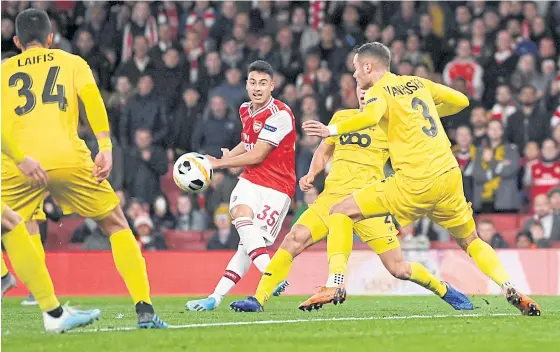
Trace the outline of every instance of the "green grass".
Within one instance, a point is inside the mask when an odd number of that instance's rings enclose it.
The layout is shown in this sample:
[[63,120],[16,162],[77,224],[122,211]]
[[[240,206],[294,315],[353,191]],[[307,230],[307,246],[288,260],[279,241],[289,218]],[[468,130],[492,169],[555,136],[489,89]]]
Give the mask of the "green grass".
[[[170,325],[290,320],[307,320],[291,323],[234,325],[179,328],[162,331],[91,331],[96,328],[115,328],[134,327],[136,322],[133,308],[128,298],[73,298],[70,303],[87,308],[102,308],[102,319],[92,326],[65,335],[48,335],[43,332],[41,316],[36,307],[20,307],[18,298],[5,299],[2,305],[2,352],[48,351],[97,352],[111,352],[240,351],[248,352],[295,351],[465,351],[472,352],[493,351],[560,351],[560,297],[536,297],[544,312],[541,317],[522,317],[500,297],[473,297],[476,311],[467,313],[481,316],[462,317],[439,299],[433,296],[407,297],[352,297],[342,306],[328,306],[317,312],[302,312],[297,309],[298,304],[304,297],[291,297],[272,299],[266,307],[266,312],[258,314],[234,313],[227,306],[234,298],[227,299],[217,311],[192,313],[184,310],[185,297],[157,297],[154,302],[158,312]],[[334,318],[362,318],[371,320],[330,320]],[[491,316],[504,313],[512,316]],[[306,321],[321,318],[323,321]]]

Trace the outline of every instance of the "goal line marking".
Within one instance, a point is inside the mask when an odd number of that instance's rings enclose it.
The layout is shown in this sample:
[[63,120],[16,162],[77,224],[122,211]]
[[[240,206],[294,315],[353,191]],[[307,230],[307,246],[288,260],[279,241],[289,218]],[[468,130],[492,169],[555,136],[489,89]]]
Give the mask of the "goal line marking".
[[[277,320],[240,321],[207,323],[202,323],[179,325],[169,325],[169,329],[186,329],[210,327],[242,326],[251,325],[295,324],[300,323],[325,322],[350,321],[366,321],[389,320],[429,319],[436,318],[466,318],[489,317],[500,317],[518,315],[510,313],[496,313],[494,314],[474,314],[444,315],[420,315],[398,316],[355,317],[343,317],[321,318],[299,319]],[[126,331],[139,330],[135,327],[116,327],[112,328],[108,328],[86,329],[69,331],[71,333],[109,332],[122,331]]]

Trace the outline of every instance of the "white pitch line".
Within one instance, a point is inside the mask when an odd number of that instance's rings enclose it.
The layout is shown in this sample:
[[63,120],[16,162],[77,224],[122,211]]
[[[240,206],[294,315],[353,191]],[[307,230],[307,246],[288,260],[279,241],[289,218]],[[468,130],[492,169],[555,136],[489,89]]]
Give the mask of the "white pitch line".
[[[365,321],[388,320],[428,319],[437,318],[465,318],[488,317],[493,317],[512,316],[518,314],[506,313],[498,313],[494,314],[471,314],[449,315],[414,315],[406,316],[364,317],[317,318],[309,319],[272,320],[250,321],[221,322],[178,325],[170,325],[168,329],[184,329],[208,327],[240,326],[251,325],[293,324],[298,323],[323,322],[352,321]],[[138,328],[132,327],[116,327],[114,328],[105,328],[78,330],[69,331],[71,333],[109,332],[138,330]]]

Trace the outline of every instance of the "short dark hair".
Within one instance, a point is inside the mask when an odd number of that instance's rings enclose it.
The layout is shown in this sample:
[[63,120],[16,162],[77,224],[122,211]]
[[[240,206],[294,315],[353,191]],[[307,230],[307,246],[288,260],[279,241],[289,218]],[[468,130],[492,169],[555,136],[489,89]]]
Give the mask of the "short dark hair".
[[263,73],[269,75],[272,79],[274,75],[274,71],[271,65],[267,62],[263,60],[258,60],[253,62],[249,65],[247,73],[256,72]]
[[530,84],[525,84],[520,88],[519,92],[520,92],[525,89],[529,88],[530,89],[535,93],[537,92],[537,90],[535,86]]
[[391,61],[391,53],[388,47],[383,44],[379,42],[370,42],[362,45],[354,49],[354,53],[360,56],[365,55],[369,55],[375,57],[381,61],[387,68],[390,67]]
[[17,15],[15,22],[15,28],[16,34],[22,46],[25,47],[34,42],[37,42],[44,45],[47,44],[48,37],[51,32],[51,25],[49,17],[45,11],[38,9],[32,8],[23,11]]

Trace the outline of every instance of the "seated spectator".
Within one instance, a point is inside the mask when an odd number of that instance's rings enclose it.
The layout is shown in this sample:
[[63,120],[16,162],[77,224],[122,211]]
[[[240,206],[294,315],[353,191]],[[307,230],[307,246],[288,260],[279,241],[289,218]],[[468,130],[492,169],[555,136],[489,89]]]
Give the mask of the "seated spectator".
[[303,72],[299,74],[296,80],[296,87],[301,91],[302,86],[306,84],[312,85],[315,83],[317,72],[320,67],[321,61],[321,53],[318,49],[314,48],[308,51],[305,57],[304,62],[305,63],[304,67]]
[[279,52],[276,50],[274,50],[274,40],[272,34],[264,33],[259,36],[258,42],[258,48],[256,51],[249,55],[247,62],[252,62],[258,60],[263,60],[268,62],[272,67],[275,71],[281,69],[281,58]]
[[100,250],[111,250],[111,246],[109,238],[103,231],[96,221],[91,219],[87,218],[82,225],[78,226],[73,232],[72,237],[70,241],[72,243],[82,243],[82,250],[91,250],[95,251]]
[[313,204],[318,197],[319,193],[316,187],[312,187],[309,191],[304,193],[303,200],[303,202],[298,207],[296,210],[292,220],[292,226],[296,223],[300,216],[308,209],[311,204]]
[[510,88],[507,84],[503,84],[498,86],[496,90],[496,102],[492,109],[492,118],[501,120],[503,124],[507,127],[509,117],[515,113],[517,109],[513,101]]
[[467,89],[471,96],[478,100],[481,99],[484,89],[484,85],[482,80],[484,71],[482,67],[472,58],[471,46],[468,39],[461,39],[458,44],[457,49],[457,57],[446,65],[443,74],[443,79],[445,84],[450,85],[456,77],[462,77],[467,82]]
[[535,224],[539,224],[542,229],[544,239],[556,241],[560,240],[560,215],[554,214],[552,210],[548,196],[545,194],[540,194],[535,197],[533,203],[533,217],[526,220],[523,229],[526,231],[531,231],[531,227]]
[[297,76],[303,69],[303,61],[301,53],[294,47],[293,35],[290,27],[282,27],[276,35],[276,40],[278,43],[278,49],[280,56],[280,70],[286,76],[286,80],[290,83],[295,83]]
[[[310,136],[306,134],[298,141],[298,149],[299,151],[296,156],[296,179],[299,179],[308,173],[314,153],[321,142],[321,139],[315,136]],[[315,185],[321,190],[323,189],[324,181],[324,171],[317,175]],[[300,188],[296,186],[295,200],[300,204],[304,199],[304,195]]]
[[420,51],[420,40],[418,35],[414,33],[409,33],[407,37],[406,44],[406,50],[402,60],[407,60],[411,62],[413,66],[416,66],[422,64],[426,65],[430,71],[434,71],[434,65],[430,56],[424,52]]
[[205,60],[205,65],[201,65],[201,68],[199,78],[197,82],[198,88],[199,86],[201,96],[205,99],[210,91],[221,84],[225,79],[225,75],[221,59],[217,52],[211,52],[206,55]]
[[521,249],[531,249],[536,248],[531,232],[527,231],[522,231],[517,234],[516,239],[516,248]]
[[206,220],[204,214],[199,210],[194,208],[193,198],[188,195],[183,194],[178,197],[177,202],[177,213],[175,226],[175,230],[190,231],[203,231],[206,227]]
[[344,65],[345,58],[348,51],[344,46],[337,36],[336,28],[333,24],[325,23],[320,30],[321,39],[318,45],[315,49],[319,53],[321,62],[326,62],[330,71],[337,72],[341,70]]
[[176,220],[169,207],[169,200],[165,194],[159,194],[154,200],[151,206],[150,211],[151,218],[154,228],[158,232],[163,232],[169,229],[174,229]]
[[246,59],[243,54],[243,53],[238,47],[237,41],[232,37],[225,39],[222,45],[220,53],[221,59],[226,68],[237,68],[244,72],[246,68]]
[[527,182],[531,190],[531,199],[535,199],[536,196],[542,194],[546,194],[553,188],[560,186],[560,160],[558,160],[558,146],[556,141],[552,139],[547,139],[542,143],[541,154],[541,160],[533,164],[531,167]]
[[493,248],[496,249],[503,248],[507,248],[509,247],[507,243],[504,239],[501,234],[497,233],[494,224],[492,220],[488,219],[483,219],[478,221],[477,226],[477,232],[479,237]]
[[237,231],[233,225],[229,212],[228,205],[224,203],[217,208],[214,217],[214,224],[217,230],[211,237],[208,242],[206,248],[208,250],[233,250],[237,249],[240,241]]
[[165,151],[162,147],[152,144],[152,136],[150,131],[141,127],[136,132],[135,140],[136,146],[128,150],[128,154],[124,161],[126,173],[125,176],[125,186],[132,197],[139,197],[150,203],[154,200],[157,195],[162,193],[160,185],[160,177],[166,174],[169,167]]
[[240,141],[240,122],[239,117],[232,108],[228,106],[223,96],[215,96],[211,98],[209,106],[204,113],[202,119],[198,120],[195,125],[192,137],[192,149],[197,152],[211,155],[215,157],[221,157],[222,153],[221,148],[234,148]]
[[520,195],[517,191],[517,177],[520,167],[520,157],[517,146],[503,142],[503,126],[500,120],[493,120],[489,123],[488,130],[488,134],[490,141],[490,146],[478,150],[473,173],[474,183],[474,192],[473,203],[475,211],[483,213],[508,212],[516,212],[520,209],[521,203]]
[[204,193],[205,204],[204,207],[206,214],[213,214],[217,208],[221,203],[229,203],[231,194],[237,183],[237,177],[224,170],[215,170],[209,187]]
[[238,109],[240,105],[244,102],[247,97],[247,94],[244,82],[241,81],[242,75],[238,68],[229,68],[226,72],[226,81],[221,84],[215,88],[209,93],[209,97],[217,96],[221,96],[225,98],[228,105],[233,109]]
[[119,139],[121,135],[120,132],[120,120],[122,115],[124,114],[125,108],[129,100],[133,93],[131,84],[127,76],[119,76],[116,81],[116,87],[114,92],[109,97],[106,105],[110,124],[110,132]]
[[470,122],[472,126],[473,132],[473,145],[476,147],[485,147],[489,145],[489,139],[487,133],[488,127],[488,123],[489,119],[485,110],[483,106],[475,106],[471,111],[471,115]]
[[90,32],[86,30],[78,31],[76,43],[77,50],[76,54],[83,58],[94,72],[99,76],[99,88],[106,90],[110,88],[110,73],[111,75],[110,63],[99,50]]
[[156,45],[152,46],[148,53],[149,57],[156,63],[156,66],[162,63],[163,56],[168,50],[173,49],[180,53],[181,48],[178,43],[173,40],[173,29],[171,25],[167,22],[159,23],[158,34],[158,42]]
[[167,250],[167,247],[164,236],[160,232],[154,231],[154,227],[152,221],[148,215],[144,214],[136,219],[134,223],[134,227],[137,235],[139,244],[142,250],[150,251],[161,250]]
[[177,109],[172,115],[172,119],[170,123],[170,134],[168,137],[168,147],[171,148],[174,154],[170,158],[170,162],[174,162],[175,158],[191,150],[192,146],[192,134],[194,127],[201,118],[202,118],[203,106],[200,100],[200,95],[197,89],[193,85],[188,85],[183,92],[181,101]]
[[477,103],[472,101],[472,99],[467,89],[467,85],[465,79],[458,77],[453,80],[451,87],[452,88],[464,94],[468,97],[471,102],[469,106],[457,113],[447,118],[441,120],[443,126],[450,140],[454,141],[456,137],[456,129],[460,126],[465,125],[469,125],[471,117],[471,111],[474,107],[480,105]]
[[558,215],[560,215],[560,188],[558,187],[549,191],[548,196],[553,214]]
[[463,185],[465,196],[468,202],[473,200],[473,180],[472,178],[477,149],[472,143],[472,137],[470,129],[466,126],[460,126],[456,132],[456,140],[457,144],[452,147],[453,152],[458,162],[462,172],[463,178]]
[[[147,2],[136,2],[129,20],[122,28],[121,37],[123,41],[122,52],[121,56],[122,62],[126,62],[130,60],[134,61],[133,54],[133,50],[136,54],[137,49],[136,42],[136,38],[141,36],[146,39],[145,44],[145,51],[142,56],[146,55],[149,47],[151,47],[157,43],[158,33],[156,19],[151,14],[150,4]],[[130,46],[134,41],[134,47]],[[135,81],[131,80],[135,85]]]
[[162,56],[162,61],[159,65],[157,73],[154,77],[154,90],[156,95],[162,99],[168,112],[175,110],[179,103],[181,94],[181,89],[184,83],[188,81],[188,69],[181,64],[178,50],[174,48],[169,48]]
[[545,231],[542,223],[536,222],[531,225],[529,230],[535,242],[537,248],[551,248],[551,242],[552,238],[546,238],[545,235]]
[[167,108],[162,100],[153,91],[154,86],[153,79],[150,75],[144,75],[139,79],[138,86],[138,93],[130,98],[124,110],[119,123],[120,143],[123,148],[129,148],[134,142],[135,134],[138,129],[142,128],[150,131],[153,143],[157,145],[163,145],[164,140],[168,133]]
[[124,76],[128,77],[131,83],[135,86],[142,75],[147,74],[152,74],[156,68],[155,63],[149,58],[148,53],[149,48],[148,39],[142,35],[134,36],[134,53],[131,60],[122,63],[117,69],[115,74],[118,76]]
[[[496,94],[497,87],[502,84],[507,84],[510,75],[514,70],[517,64],[518,56],[513,53],[514,44],[510,34],[505,30],[501,30],[497,35],[495,42],[496,50],[493,56],[485,68],[484,77],[483,81],[485,86],[484,95],[482,100],[485,107],[490,108],[493,106]],[[489,13],[488,18],[495,17],[495,13]]]
[[531,196],[530,198],[532,179],[532,166],[540,161],[540,150],[538,145],[535,141],[531,141],[526,144],[525,149],[523,153],[523,157],[521,161],[522,169],[520,173],[522,184],[521,190],[522,188],[526,195],[524,200],[530,201]]

